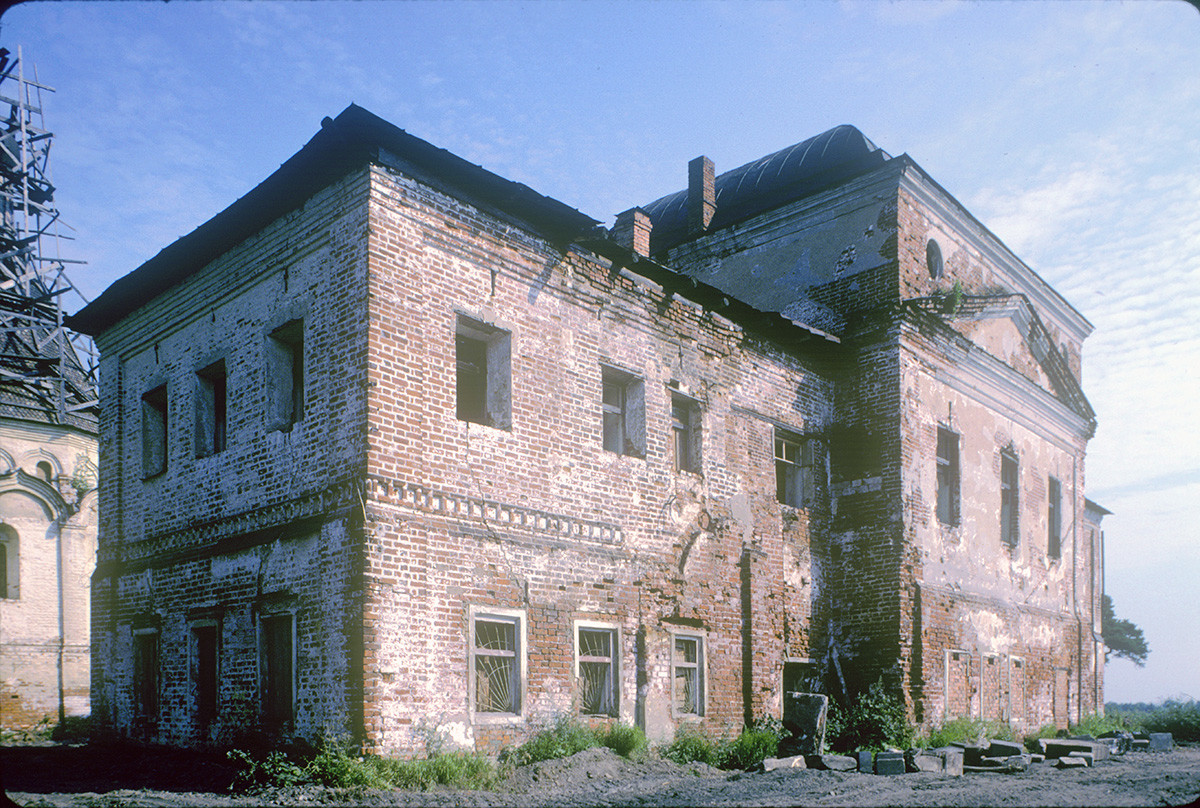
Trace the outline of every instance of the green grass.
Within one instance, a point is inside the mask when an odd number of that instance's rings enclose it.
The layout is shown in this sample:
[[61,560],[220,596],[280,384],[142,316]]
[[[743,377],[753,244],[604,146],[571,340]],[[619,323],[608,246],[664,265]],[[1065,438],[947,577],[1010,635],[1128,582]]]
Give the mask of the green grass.
[[660,750],[661,756],[680,764],[698,762],[724,769],[751,769],[761,764],[766,757],[775,757],[784,732],[778,721],[761,720],[746,728],[734,740],[713,740],[691,727],[682,727],[677,730],[671,744]]
[[917,736],[914,741],[914,745],[921,748],[935,748],[948,745],[955,742],[974,743],[987,739],[1016,740],[1011,726],[1002,722],[977,718],[956,718]]
[[570,756],[586,749],[600,745],[600,740],[592,729],[569,716],[562,716],[552,728],[535,733],[532,737],[513,752],[511,758],[516,765],[525,765],[542,761]]
[[598,736],[600,743],[620,755],[627,758],[640,758],[646,753],[648,746],[646,736],[642,729],[636,726],[618,723],[614,723]]
[[902,700],[888,692],[880,679],[853,700],[847,708],[841,708],[831,700],[827,726],[827,735],[830,747],[839,752],[846,752],[862,749],[878,750],[887,747],[905,749],[912,746],[916,730],[908,720],[906,708]]

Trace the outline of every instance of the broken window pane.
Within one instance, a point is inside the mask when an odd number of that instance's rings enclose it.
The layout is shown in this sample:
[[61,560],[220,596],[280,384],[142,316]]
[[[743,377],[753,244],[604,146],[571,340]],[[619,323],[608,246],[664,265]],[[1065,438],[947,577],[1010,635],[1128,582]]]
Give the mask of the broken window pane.
[[1011,547],[1015,547],[1019,541],[1018,524],[1018,465],[1016,457],[1007,452],[1001,452],[1001,509],[1000,518],[1001,540]]
[[616,715],[615,680],[615,631],[611,629],[582,629],[578,630],[579,648],[579,681],[582,713],[594,715]]
[[959,524],[959,478],[959,435],[944,428],[939,427],[937,433],[937,517],[941,523],[949,525]]
[[602,367],[602,433],[603,449],[617,454],[642,457],[645,453],[644,412],[644,386],[641,379],[614,368]]
[[814,484],[813,463],[814,451],[812,441],[777,433],[775,437],[776,485],[777,502],[794,507],[806,507],[812,504],[814,497]]
[[700,417],[698,404],[693,400],[679,394],[672,394],[672,427],[674,466],[676,470],[697,473],[701,472],[700,441]]
[[673,666],[673,700],[675,711],[681,714],[702,715],[704,699],[703,690],[702,639],[698,637],[675,636],[674,641]]
[[476,619],[474,647],[475,667],[475,710],[482,712],[507,713],[518,713],[520,709],[519,672],[517,653],[517,622],[513,620]]
[[144,477],[154,476],[165,471],[167,459],[168,410],[167,389],[166,385],[162,385],[142,395],[141,419],[142,441],[142,460]]

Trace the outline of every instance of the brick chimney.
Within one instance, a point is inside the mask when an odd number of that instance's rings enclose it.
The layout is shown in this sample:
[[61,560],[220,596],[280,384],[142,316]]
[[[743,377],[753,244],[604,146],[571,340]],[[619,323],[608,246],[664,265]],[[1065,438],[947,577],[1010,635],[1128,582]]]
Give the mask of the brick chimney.
[[688,191],[686,203],[686,211],[687,231],[690,236],[707,231],[715,212],[715,171],[713,161],[701,155],[688,163]]
[[619,245],[641,257],[648,257],[650,249],[650,237],[652,226],[649,216],[640,208],[635,207],[617,215],[616,220],[610,234],[611,239]]

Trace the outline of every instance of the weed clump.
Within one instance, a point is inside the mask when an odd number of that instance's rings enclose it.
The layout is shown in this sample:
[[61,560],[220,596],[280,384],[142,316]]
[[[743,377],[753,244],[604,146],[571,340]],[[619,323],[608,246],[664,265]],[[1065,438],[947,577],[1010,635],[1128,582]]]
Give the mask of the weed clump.
[[641,728],[633,725],[613,723],[599,737],[600,743],[617,754],[627,758],[633,758],[643,756],[648,746],[645,734]]
[[525,765],[542,761],[566,757],[599,745],[599,739],[592,729],[568,716],[562,716],[552,728],[538,732],[512,753],[512,760],[518,765]]
[[830,746],[839,751],[852,751],[858,749],[909,748],[914,741],[915,729],[908,720],[907,711],[903,701],[896,696],[888,693],[881,678],[871,685],[844,709],[831,702],[827,727],[827,735],[830,739]]

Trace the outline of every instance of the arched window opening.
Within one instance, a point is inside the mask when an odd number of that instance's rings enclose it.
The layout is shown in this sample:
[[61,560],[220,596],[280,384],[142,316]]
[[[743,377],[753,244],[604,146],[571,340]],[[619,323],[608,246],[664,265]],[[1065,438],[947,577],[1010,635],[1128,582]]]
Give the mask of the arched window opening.
[[17,599],[19,595],[19,540],[15,529],[8,525],[0,524],[0,598],[9,599]]
[[36,465],[37,476],[48,482],[52,482],[54,477],[54,471],[50,462],[44,460],[38,462]]
[[942,253],[939,245],[934,239],[930,239],[927,244],[926,256],[928,271],[931,279],[937,280],[943,278],[944,268]]

